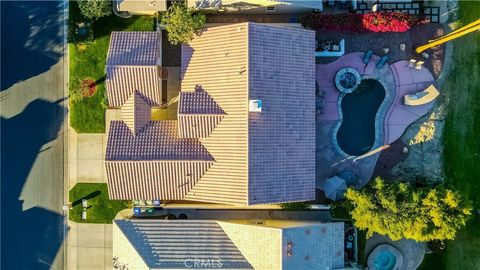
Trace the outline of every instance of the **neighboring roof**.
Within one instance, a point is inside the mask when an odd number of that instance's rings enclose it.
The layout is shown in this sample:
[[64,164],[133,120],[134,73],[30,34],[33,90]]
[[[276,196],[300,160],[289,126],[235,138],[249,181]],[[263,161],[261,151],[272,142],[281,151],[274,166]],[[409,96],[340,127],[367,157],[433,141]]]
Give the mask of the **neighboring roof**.
[[263,225],[248,225],[243,221],[218,221],[220,226],[239,249],[252,266],[256,269],[332,269],[340,269],[344,267],[344,222],[328,223],[324,223],[309,221],[294,221],[266,220]]
[[221,267],[212,267],[207,269],[215,268],[230,269],[253,269],[244,257],[218,224],[214,221],[170,220],[115,220],[115,225],[118,226],[130,243],[136,250],[150,269],[183,269],[187,268],[186,262],[193,262],[193,260],[202,260],[207,263],[221,263]]
[[[196,37],[187,45],[182,45],[182,64],[181,73],[183,90],[201,87],[218,105],[225,113],[224,117],[211,133],[200,140],[216,161],[186,196],[187,199],[214,202],[240,204],[253,204],[311,200],[315,198],[315,95],[315,33],[312,31],[252,23],[242,23],[209,28],[202,32],[201,36]],[[262,113],[248,113],[249,99],[262,99],[264,106]]]
[[157,65],[160,57],[161,41],[161,36],[159,32],[155,31],[112,31],[107,58],[106,66],[119,66],[123,65],[132,66],[146,66]]
[[111,121],[106,152],[106,161],[156,161],[160,160],[167,161],[176,161],[174,160],[189,161],[199,160],[206,161],[213,161],[213,158],[202,144],[196,139],[183,139],[178,136],[178,130],[177,121],[173,120],[165,120],[163,121],[150,121],[144,129],[134,137],[130,131],[126,123],[122,121]]
[[136,135],[139,131],[143,129],[151,119],[151,108],[141,96],[139,92],[135,91],[127,101],[126,101],[122,107],[121,118],[130,129],[133,135]]
[[163,11],[167,10],[167,5],[166,0],[116,0],[117,8],[120,11],[141,12],[144,11]]
[[193,92],[180,92],[179,99],[178,116],[180,137],[185,138],[207,138],[223,118],[225,113],[211,97],[205,91],[198,89]]
[[[282,269],[286,270],[307,269],[342,269],[344,265],[344,222],[330,223],[272,220],[265,220],[263,225],[250,225],[244,220],[221,221],[205,220],[157,220],[115,220],[114,222],[148,267],[152,269],[183,269],[188,267],[183,263],[188,259],[199,260],[213,259],[222,263],[222,269]],[[114,253],[123,250],[122,241],[114,240],[113,245]],[[118,258],[124,260],[128,263],[128,258]]]

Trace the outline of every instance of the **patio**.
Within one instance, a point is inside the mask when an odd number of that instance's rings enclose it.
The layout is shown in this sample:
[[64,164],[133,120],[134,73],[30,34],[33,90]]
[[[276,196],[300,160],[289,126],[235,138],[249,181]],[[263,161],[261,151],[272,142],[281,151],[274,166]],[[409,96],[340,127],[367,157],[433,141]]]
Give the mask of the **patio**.
[[372,150],[394,142],[399,139],[408,127],[417,120],[428,113],[433,106],[434,102],[418,106],[403,106],[403,96],[421,91],[435,82],[434,76],[427,68],[413,69],[408,66],[408,61],[403,60],[378,68],[374,67],[381,57],[373,55],[367,66],[363,62],[364,53],[360,52],[347,54],[328,64],[316,64],[316,78],[319,90],[317,94],[317,112],[316,177],[317,181],[316,188],[324,189],[325,180],[344,171],[352,171],[358,177],[353,186],[360,187],[366,185],[371,178],[380,153],[380,151],[364,158],[360,158],[346,155],[339,147],[336,142],[336,133],[342,120],[340,107],[342,96],[335,86],[335,75],[340,69],[348,67],[356,69],[363,79],[376,79],[384,86],[386,93],[385,97],[376,114],[376,122],[375,141]]

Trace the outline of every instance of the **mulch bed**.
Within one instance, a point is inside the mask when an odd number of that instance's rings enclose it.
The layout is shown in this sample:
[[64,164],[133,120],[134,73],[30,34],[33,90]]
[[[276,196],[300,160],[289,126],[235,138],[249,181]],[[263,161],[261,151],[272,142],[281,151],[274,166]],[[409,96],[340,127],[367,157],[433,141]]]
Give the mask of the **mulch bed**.
[[[424,59],[414,51],[417,46],[424,45],[428,40],[436,38],[444,34],[445,32],[441,24],[435,23],[428,23],[423,25],[413,26],[408,32],[394,33],[382,33],[375,32],[359,33],[333,32],[317,31],[316,38],[318,41],[327,40],[332,40],[338,43],[341,39],[345,39],[346,48],[345,53],[359,52],[363,52],[367,50],[373,50],[375,54],[381,56],[385,54],[383,51],[384,48],[390,48],[387,54],[390,58],[388,62],[390,64],[400,60],[408,60],[412,58],[425,61],[424,66],[428,68],[436,78],[440,73],[444,58],[444,53],[445,47],[444,45],[433,48],[426,51],[430,56],[428,59]],[[317,63],[323,64],[332,62],[338,59],[338,57],[322,57],[317,59]],[[407,46],[405,51],[400,50],[401,42]]]
[[386,149],[382,151],[377,162],[373,173],[373,177],[379,176],[386,180],[392,180],[392,176],[390,173],[391,169],[397,164],[403,161],[407,158],[408,153],[404,153],[403,148],[407,145],[399,139],[393,143]]

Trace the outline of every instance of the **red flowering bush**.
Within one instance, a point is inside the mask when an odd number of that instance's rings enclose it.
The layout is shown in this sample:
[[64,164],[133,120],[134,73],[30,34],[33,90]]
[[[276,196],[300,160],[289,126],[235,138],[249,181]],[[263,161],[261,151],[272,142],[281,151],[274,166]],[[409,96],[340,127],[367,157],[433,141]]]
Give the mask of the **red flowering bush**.
[[358,14],[340,14],[334,15],[312,14],[303,17],[301,22],[304,27],[316,30],[343,32],[404,32],[409,30],[412,26],[428,22],[428,21],[423,18],[418,16],[395,12],[374,12],[376,13]]
[[88,97],[93,96],[93,95],[96,91],[95,81],[94,80],[90,78],[85,78],[87,79],[82,80],[81,85],[81,90],[82,94],[84,97]]

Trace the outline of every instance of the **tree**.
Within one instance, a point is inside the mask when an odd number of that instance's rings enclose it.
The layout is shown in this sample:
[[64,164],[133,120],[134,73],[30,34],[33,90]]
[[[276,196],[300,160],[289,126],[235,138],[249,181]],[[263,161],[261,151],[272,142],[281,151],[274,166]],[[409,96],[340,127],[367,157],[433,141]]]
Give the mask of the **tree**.
[[95,20],[101,17],[110,15],[112,12],[112,1],[108,0],[79,0],[78,5],[82,14],[86,17],[90,19]]
[[353,207],[351,214],[356,226],[363,230],[367,230],[367,238],[376,233],[389,236],[393,240],[398,240],[402,238],[412,239],[418,241],[425,241],[454,239],[458,229],[465,224],[472,211],[468,201],[463,200],[459,194],[452,190],[443,187],[414,189],[404,183],[397,183],[391,184],[385,183],[381,178],[376,178],[371,185],[360,191],[349,188],[346,193],[346,199],[352,203]]
[[168,38],[171,43],[175,45],[177,44],[186,43],[190,42],[199,32],[206,21],[206,16],[203,14],[196,14],[193,9],[188,8],[185,4],[175,3],[162,15],[162,23],[166,25],[166,29],[168,33]]

